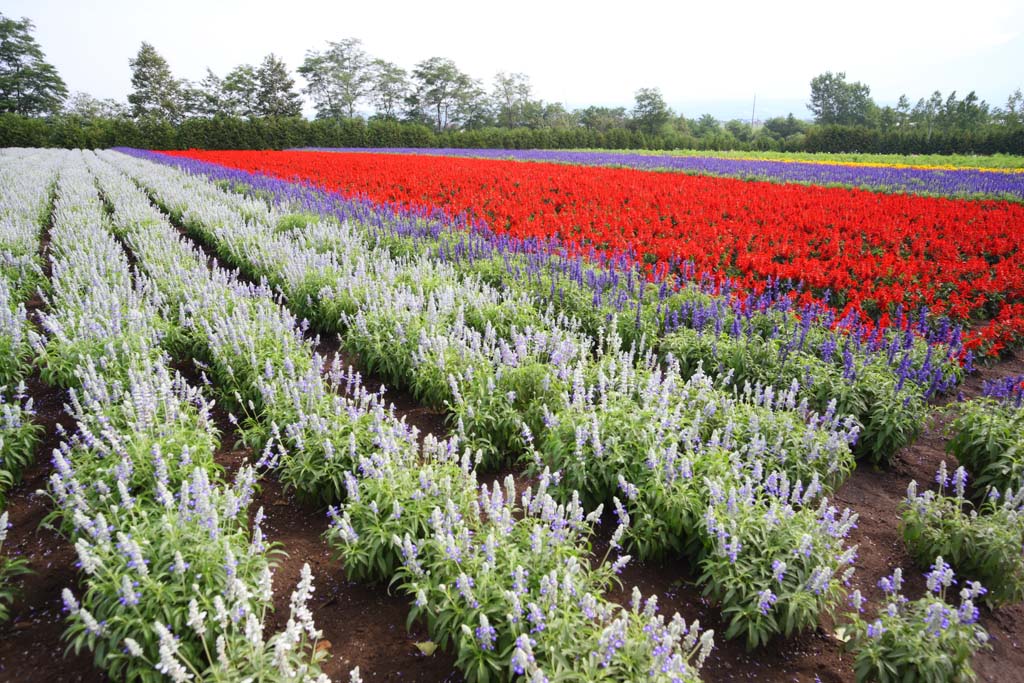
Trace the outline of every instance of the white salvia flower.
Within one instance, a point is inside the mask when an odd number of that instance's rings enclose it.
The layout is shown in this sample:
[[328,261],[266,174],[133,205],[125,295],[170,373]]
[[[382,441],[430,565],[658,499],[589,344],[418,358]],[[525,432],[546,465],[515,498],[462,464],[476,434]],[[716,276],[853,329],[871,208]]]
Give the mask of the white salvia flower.
[[263,628],[261,623],[254,613],[249,613],[246,620],[245,629],[245,634],[246,638],[254,648],[262,649],[263,645]]
[[223,669],[229,669],[230,661],[227,654],[226,644],[226,640],[223,633],[216,638],[216,648],[218,661]]
[[92,552],[92,546],[83,538],[79,538],[75,546],[83,571],[90,575],[94,574],[102,565],[102,561],[97,555]]
[[293,619],[289,619],[285,630],[277,635],[274,640],[274,647],[273,664],[286,679],[294,678],[295,672],[290,663],[290,654],[299,642],[301,637],[301,628]]
[[174,508],[174,498],[163,482],[157,480],[156,485],[156,499],[158,503],[168,509]]
[[192,599],[189,603],[188,608],[188,614],[187,625],[195,631],[198,635],[202,636],[206,631],[206,625],[205,620],[207,615],[207,611],[200,611],[196,600]]
[[315,589],[310,568],[308,563],[304,563],[301,573],[299,582],[291,597],[291,610],[294,617],[311,639],[319,639],[322,634],[315,626],[312,614],[308,607],[308,603]]
[[700,642],[700,649],[695,664],[696,668],[701,668],[704,662],[714,647],[714,630],[708,630],[701,635]]
[[2,546],[7,537],[8,531],[8,512],[4,511],[3,513],[0,513],[0,546]]
[[363,679],[361,677],[359,667],[355,667],[350,673],[350,683],[363,683]]
[[104,632],[103,626],[93,617],[89,611],[84,608],[80,608],[78,611],[78,616],[86,627],[87,631],[94,636],[101,636]]
[[631,560],[631,555],[622,555],[616,559],[611,568],[613,572],[617,574],[622,571],[625,567]]
[[543,671],[538,667],[532,674],[530,680],[529,678],[530,683],[548,683],[549,679],[544,675]]
[[76,615],[80,608],[79,604],[71,590],[65,587],[62,591],[62,598],[65,610],[72,615]]
[[120,591],[122,604],[126,606],[134,606],[138,604],[140,597],[130,577],[126,574],[122,575],[122,579]]
[[122,532],[118,532],[116,536],[119,548],[129,559],[128,566],[134,568],[141,576],[148,576],[148,569],[142,554],[141,548],[136,541],[132,539]]
[[128,637],[123,640],[127,654],[133,657],[141,657],[143,654],[143,649],[133,638]]
[[214,596],[214,602],[215,618],[222,629],[226,629],[229,621],[230,616],[223,599],[220,595]]
[[154,668],[166,675],[175,683],[183,683],[193,678],[178,659],[178,643],[174,635],[160,622],[154,622],[154,626],[157,631],[159,639],[159,661]]
[[273,596],[272,587],[272,573],[268,566],[264,566],[258,579],[257,586],[257,598],[262,601],[268,603],[272,600]]
[[119,480],[116,484],[121,501],[121,502],[125,509],[131,510],[134,505],[134,501],[124,481]]
[[183,557],[180,551],[175,551],[175,555],[173,569],[175,573],[183,574],[187,570],[188,566]]

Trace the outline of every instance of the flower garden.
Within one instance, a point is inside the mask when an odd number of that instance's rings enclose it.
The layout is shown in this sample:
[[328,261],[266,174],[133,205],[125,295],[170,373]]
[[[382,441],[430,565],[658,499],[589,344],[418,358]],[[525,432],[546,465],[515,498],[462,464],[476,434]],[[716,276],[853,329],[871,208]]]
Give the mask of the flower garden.
[[1024,173],[804,163],[580,153],[405,151],[161,152],[124,149],[95,152],[2,151],[0,365],[3,406],[0,477],[0,581],[0,675],[23,676],[52,655],[83,680],[323,681],[332,680],[607,681],[788,680],[924,681],[1003,680],[1024,665],[1024,366],[1016,356],[1024,338]]

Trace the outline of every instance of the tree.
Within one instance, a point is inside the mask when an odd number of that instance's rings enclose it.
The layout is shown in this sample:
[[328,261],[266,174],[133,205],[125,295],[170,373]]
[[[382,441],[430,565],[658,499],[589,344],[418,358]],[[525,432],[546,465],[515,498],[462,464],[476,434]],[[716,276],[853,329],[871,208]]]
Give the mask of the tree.
[[853,125],[870,125],[876,107],[870,96],[870,87],[859,82],[847,83],[845,72],[834,73],[826,72],[811,80],[811,101],[807,108],[815,115],[816,122],[820,124]]
[[256,108],[258,116],[275,118],[280,117],[297,117],[302,115],[302,104],[299,94],[294,91],[294,81],[288,71],[286,64],[272,53],[266,56],[256,71]]
[[672,118],[673,114],[665,102],[659,88],[642,88],[635,93],[635,105],[633,111],[633,121],[642,132],[652,135],[659,133],[665,124]]
[[807,124],[803,121],[797,119],[791,112],[787,117],[776,117],[766,120],[763,125],[764,129],[774,137],[781,139],[786,139],[793,135],[806,132],[807,128]]
[[202,81],[197,83],[187,79],[181,79],[179,82],[179,108],[180,114],[183,119],[208,116],[207,108],[208,110],[207,96],[202,85]]
[[495,122],[492,105],[480,82],[476,80],[471,80],[470,84],[463,90],[458,98],[453,119],[460,123],[463,128],[476,129],[493,126]]
[[128,101],[132,108],[132,116],[136,118],[151,118],[176,123],[182,119],[181,84],[174,77],[166,60],[147,42],[143,42],[135,58],[128,61],[133,73],[131,80],[133,91],[128,96]]
[[440,132],[460,122],[460,115],[466,112],[468,103],[474,97],[479,86],[472,78],[458,69],[452,60],[438,57],[433,57],[417,64],[412,72],[413,88],[406,100],[410,119],[433,123],[436,131]]
[[602,106],[590,106],[578,112],[580,124],[588,130],[599,132],[606,132],[613,129],[626,128],[627,118],[626,108],[622,107],[611,108]]
[[58,113],[68,94],[67,87],[54,66],[46,61],[43,51],[32,35],[35,26],[27,17],[19,20],[9,19],[0,12],[0,112],[14,113],[29,116],[38,116]]
[[906,129],[908,125],[910,118],[911,107],[908,99],[905,94],[901,94],[895,109],[897,126],[901,129]]
[[223,79],[207,68],[206,74],[193,89],[190,99],[193,99],[193,113],[198,116],[209,118],[220,116],[231,116],[235,114],[229,94],[225,88],[225,79]]
[[317,119],[355,118],[357,104],[370,93],[374,77],[372,63],[362,47],[361,40],[354,38],[346,38],[337,42],[329,42],[325,52],[308,51],[303,64],[296,70],[307,80],[307,86],[302,90],[311,97],[317,112]]
[[532,99],[532,87],[527,75],[520,73],[508,74],[500,71],[495,77],[491,98],[494,105],[498,125],[508,128],[522,127],[528,125],[527,116],[531,109]]
[[1005,108],[996,110],[996,116],[1002,125],[1012,128],[1016,128],[1024,125],[1024,94],[1018,87],[1008,98]]
[[933,128],[935,127],[936,119],[940,112],[943,104],[943,99],[940,91],[934,91],[929,99],[921,98],[910,112],[910,124],[916,127],[927,129],[926,140],[930,140]]
[[99,99],[86,92],[76,92],[65,102],[63,113],[68,116],[74,117],[86,122],[102,119],[120,118],[127,115],[127,108],[121,103],[109,98]]
[[899,127],[899,115],[896,109],[890,106],[884,106],[877,110],[877,122],[879,129],[883,132],[889,132]]
[[409,93],[408,75],[405,70],[392,63],[382,59],[374,59],[371,66],[372,81],[370,87],[370,96],[378,116],[392,120],[397,120],[400,106],[405,100]]
[[579,121],[574,112],[569,112],[561,102],[553,102],[543,104],[543,121],[546,126],[553,129],[567,129],[579,127]]
[[739,142],[748,142],[753,139],[753,130],[748,121],[737,119],[729,120],[725,125],[725,130],[734,136]]
[[963,99],[956,103],[953,126],[960,131],[967,131],[980,129],[989,123],[991,110],[987,102],[979,99],[975,91],[971,91]]
[[229,115],[243,117],[255,117],[259,115],[259,107],[258,96],[259,86],[256,69],[251,64],[243,64],[236,67],[225,76],[222,85],[222,103]]
[[695,136],[703,138],[719,133],[721,129],[718,121],[712,114],[703,114],[695,123],[693,127],[693,132]]

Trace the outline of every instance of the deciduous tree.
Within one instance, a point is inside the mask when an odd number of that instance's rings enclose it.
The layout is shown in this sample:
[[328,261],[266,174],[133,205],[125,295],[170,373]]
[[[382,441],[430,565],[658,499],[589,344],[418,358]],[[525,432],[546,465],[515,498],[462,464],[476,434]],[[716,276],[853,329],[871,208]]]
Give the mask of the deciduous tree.
[[395,64],[382,59],[374,59],[371,66],[372,80],[370,88],[370,96],[378,116],[393,120],[397,119],[402,105],[409,93],[408,75],[406,71]]
[[432,122],[436,131],[440,132],[461,122],[460,117],[466,113],[472,100],[479,93],[479,84],[469,76],[458,69],[452,60],[434,56],[417,64],[412,72],[413,88],[406,100],[410,119]]
[[374,81],[373,63],[365,52],[359,39],[346,38],[340,41],[328,43],[328,49],[321,52],[309,50],[302,65],[296,70],[307,80],[307,85],[303,90],[313,101],[318,118],[355,118],[358,103],[369,95]]
[[532,98],[532,88],[529,78],[526,74],[498,72],[495,77],[491,97],[495,109],[497,125],[509,128],[525,127],[528,123],[527,117],[533,103]]
[[110,119],[119,118],[127,115],[127,110],[124,104],[109,98],[99,99],[86,92],[75,92],[64,104],[63,114],[88,122],[103,119]]
[[642,88],[635,93],[635,103],[633,111],[633,119],[638,129],[645,133],[652,135],[659,133],[667,122],[672,118],[673,113],[666,103],[659,88]]
[[807,107],[815,116],[816,122],[820,124],[853,125],[870,125],[876,106],[870,96],[870,87],[860,82],[847,82],[845,72],[824,72],[811,80],[811,100]]

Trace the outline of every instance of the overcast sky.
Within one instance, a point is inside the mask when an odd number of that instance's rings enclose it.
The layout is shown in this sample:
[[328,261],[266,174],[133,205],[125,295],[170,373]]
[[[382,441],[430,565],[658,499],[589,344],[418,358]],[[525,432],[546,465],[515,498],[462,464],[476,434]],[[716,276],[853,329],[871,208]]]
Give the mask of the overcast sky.
[[433,56],[447,57],[487,86],[497,71],[522,72],[531,77],[536,97],[574,107],[597,104],[630,106],[637,88],[659,86],[670,106],[692,117],[708,110],[721,118],[748,117],[755,92],[758,99],[758,119],[791,111],[805,118],[810,78],[826,70],[845,71],[849,79],[868,83],[877,102],[892,103],[904,92],[913,101],[934,91],[965,93],[972,89],[992,104],[1002,105],[1011,91],[1024,85],[1024,0],[941,0],[832,2],[828,0],[788,2],[589,2],[510,0],[500,3],[449,0],[333,2],[242,0],[4,0],[1,12],[12,17],[28,16],[36,25],[36,37],[71,89],[124,101],[131,87],[128,61],[147,40],[168,60],[176,76],[199,80],[207,67],[222,75],[239,63],[257,63],[269,52],[277,53],[294,71],[308,49],[322,49],[326,41],[350,37],[362,38],[367,52],[409,69],[417,62]]

